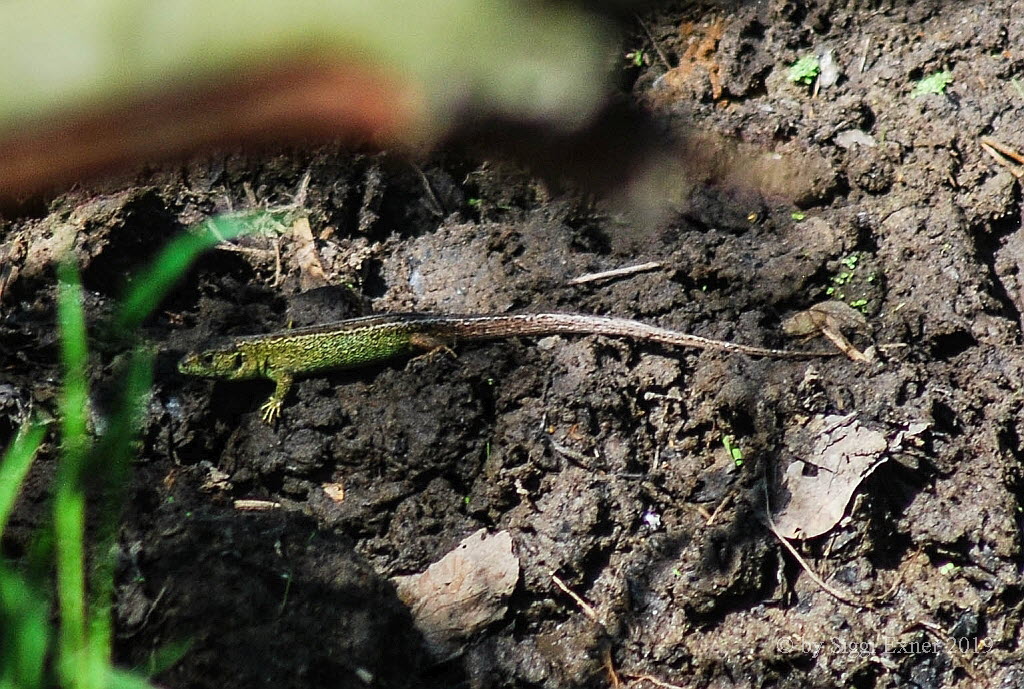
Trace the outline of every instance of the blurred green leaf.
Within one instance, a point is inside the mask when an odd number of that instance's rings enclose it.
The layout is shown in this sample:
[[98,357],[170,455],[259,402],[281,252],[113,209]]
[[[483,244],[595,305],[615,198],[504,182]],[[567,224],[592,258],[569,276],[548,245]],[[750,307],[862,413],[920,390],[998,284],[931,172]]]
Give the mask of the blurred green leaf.
[[47,430],[44,425],[38,422],[29,422],[22,427],[5,453],[0,464],[0,537],[2,535],[22,484]]
[[247,216],[232,216],[213,218],[205,222],[201,232],[185,234],[171,241],[158,255],[150,267],[143,271],[133,282],[117,313],[115,325],[119,335],[133,337],[144,320],[155,308],[201,253],[211,248],[220,241],[233,238],[244,232],[259,214]]
[[67,686],[89,686],[91,676],[86,650],[84,550],[85,495],[81,481],[88,441],[87,423],[88,391],[86,372],[88,358],[86,334],[80,282],[77,268],[65,261],[58,270],[59,284],[57,310],[64,378],[59,404],[62,430],[62,450],[55,477],[54,498],[54,540],[56,548],[56,585],[60,616],[59,653],[58,671]]
[[46,597],[29,585],[25,578],[5,565],[0,565],[0,689],[34,689],[43,687],[49,639],[49,603]]
[[60,0],[6,0],[0,4],[4,59],[0,61],[0,133],[31,120],[53,118],[55,113],[122,104],[190,84],[205,83],[235,73],[283,65],[349,62],[413,85],[422,98],[426,128],[446,128],[455,109],[471,102],[483,109],[518,117],[555,119],[569,125],[582,122],[604,98],[606,90],[606,54],[612,35],[596,18],[567,3],[525,3],[518,0],[447,0],[438,3],[415,0],[250,0],[242,6],[230,0],[95,0],[85,3]]

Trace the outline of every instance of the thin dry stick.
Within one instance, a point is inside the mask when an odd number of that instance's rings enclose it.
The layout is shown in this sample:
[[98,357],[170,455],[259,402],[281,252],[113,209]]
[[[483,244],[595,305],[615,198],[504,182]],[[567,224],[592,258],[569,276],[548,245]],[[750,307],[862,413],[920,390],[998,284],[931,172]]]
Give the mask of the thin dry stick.
[[672,67],[667,58],[646,23],[639,15],[635,15],[638,23],[646,34],[659,58],[666,70],[671,70]]
[[932,635],[941,643],[944,648],[948,646],[947,650],[951,651],[953,655],[972,679],[977,680],[978,678],[974,669],[973,665],[961,650],[953,637],[935,623],[919,617],[908,629],[919,626]]
[[[596,611],[590,605],[574,592],[552,571],[550,575],[557,587],[573,599],[581,609],[585,615],[604,629],[605,625],[598,617]],[[610,681],[613,687],[621,687],[621,681],[615,669],[610,649],[605,647],[602,660],[602,665],[608,673]],[[648,674],[640,675],[635,675],[623,673],[622,676],[631,677],[630,686],[643,681],[647,681],[665,689],[685,689],[683,688],[660,680]]]
[[590,472],[596,471],[591,465],[591,459],[597,459],[588,456],[565,445],[559,443],[552,438],[548,438],[549,443],[555,451],[569,460],[574,464]]
[[983,146],[988,146],[994,149],[1004,156],[1011,158],[1020,164],[1024,164],[1024,156],[1020,153],[999,141],[989,136],[984,136],[979,139]]
[[1001,156],[991,147],[983,143],[982,148],[994,159],[996,163],[1007,168],[1010,173],[1015,177],[1019,179],[1023,176],[1020,166],[1014,165]]
[[684,687],[669,683],[658,679],[650,674],[634,675],[623,673],[623,676],[631,678],[629,685],[630,686],[646,681],[664,689],[687,689]]
[[307,168],[301,179],[291,205],[294,207],[304,207],[308,196],[308,190],[311,179],[311,169]]
[[619,689],[622,685],[621,679],[615,668],[611,650],[607,645],[602,650],[602,664],[608,675],[612,689]]
[[426,205],[430,206],[429,210],[437,217],[444,217],[444,211],[439,199],[435,193],[429,180],[423,171],[418,165],[410,164],[411,166],[418,174],[426,191],[426,196],[430,203]]
[[550,571],[550,575],[557,587],[573,599],[585,614],[593,621],[603,627],[605,626],[602,621],[598,618],[596,611],[584,600],[567,586],[557,575],[554,571]]
[[662,267],[664,263],[658,262],[649,262],[645,263],[599,272],[585,274],[572,279],[568,284],[577,285],[607,279],[622,277],[658,269]]
[[0,267],[0,301],[1,303],[11,275],[13,271],[10,265]]
[[1024,178],[1024,165],[1014,165],[1006,159],[1009,158],[1024,164],[1024,156],[996,140],[986,136],[980,139],[980,143],[983,149],[999,164],[1007,168],[1013,176],[1019,179]]
[[809,565],[792,545],[778,530],[771,515],[767,484],[766,480],[763,484],[765,495],[765,514],[769,528],[788,552],[793,556],[809,576],[818,586],[841,602],[862,609],[871,609],[874,607],[869,604],[861,602],[848,595],[841,592],[827,584]]
[[272,249],[263,249],[255,247],[245,247],[236,245],[226,241],[225,241],[216,245],[215,249],[244,254],[248,254],[265,258],[272,253]]
[[277,502],[253,499],[236,499],[233,504],[234,508],[243,511],[263,511],[277,509],[281,507],[281,503]]
[[859,66],[859,72],[862,73],[865,71],[866,64],[868,59],[868,51],[871,40],[870,36],[865,39],[864,44],[864,48],[862,52],[862,55]]
[[736,493],[735,491],[732,491],[724,497],[714,509],[706,521],[705,527],[710,527],[722,512],[732,501]]

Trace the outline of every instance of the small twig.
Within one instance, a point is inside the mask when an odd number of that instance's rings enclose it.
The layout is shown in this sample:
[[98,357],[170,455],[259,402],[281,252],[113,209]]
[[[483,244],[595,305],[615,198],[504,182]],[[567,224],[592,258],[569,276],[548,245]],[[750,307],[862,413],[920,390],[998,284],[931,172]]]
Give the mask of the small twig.
[[871,363],[871,359],[858,349],[836,328],[826,325],[821,328],[821,333],[829,340],[851,360],[863,363]]
[[293,199],[292,205],[295,207],[303,207],[307,200],[309,184],[311,179],[311,169],[307,168],[301,179],[298,187]]
[[[1024,178],[1024,156],[1000,142],[988,136],[985,136],[980,138],[980,144],[985,151],[999,164],[1007,168],[1013,176],[1019,179]],[[1014,165],[1007,160],[1007,158],[1017,161],[1018,165]]]
[[664,689],[687,689],[679,685],[672,684],[658,679],[650,674],[636,675],[625,673],[623,673],[623,676],[630,678],[629,686],[646,681]]
[[998,164],[1006,167],[1011,174],[1018,179],[1022,179],[1022,172],[1019,166],[1011,164],[992,147],[982,142],[981,146],[995,161]]
[[557,575],[554,571],[550,571],[550,575],[556,586],[573,599],[587,617],[602,627],[605,626],[599,618],[594,608],[568,587]]
[[665,69],[670,71],[673,67],[669,62],[667,57],[654,37],[652,33],[644,20],[637,14],[635,16],[638,23],[647,36]]
[[608,675],[612,689],[619,689],[622,685],[621,679],[616,671],[610,647],[606,646],[602,650],[602,664]]
[[421,168],[417,165],[410,163],[411,166],[419,175],[427,193],[427,197],[430,201],[431,211],[436,217],[444,217],[444,210],[427,177]]
[[9,264],[0,268],[0,302],[3,302],[3,297],[11,275],[13,272],[13,268]]
[[908,629],[919,626],[932,635],[938,640],[943,647],[952,652],[952,654],[962,666],[965,671],[972,679],[977,680],[978,677],[971,662],[960,649],[953,637],[935,623],[928,620],[918,618]]
[[778,530],[771,515],[767,484],[766,480],[762,484],[765,495],[765,516],[770,529],[784,547],[796,560],[812,580],[822,589],[838,600],[849,605],[862,609],[873,609],[871,605],[861,602],[827,584],[809,565],[792,545]]
[[862,56],[859,65],[859,72],[862,73],[865,71],[866,64],[868,59],[868,51],[871,40],[870,36],[865,39],[864,44],[864,48],[862,52]]
[[281,236],[278,236],[275,241],[274,245],[275,263],[275,276],[272,285],[274,288],[281,284],[282,272],[281,241]]
[[123,638],[130,638],[146,627],[153,613],[162,600],[168,589],[167,585],[164,585],[148,606],[142,620],[138,624],[132,631],[119,635]]
[[556,452],[581,468],[592,472],[596,470],[590,464],[591,460],[596,458],[589,457],[583,453],[557,442],[552,438],[548,438],[549,443]]
[[773,522],[769,521],[769,527],[781,543],[797,561],[813,581],[822,589],[838,600],[849,605],[862,609],[872,609],[871,605],[858,601],[850,596],[841,592],[827,584],[810,566],[782,534],[776,528]]
[[714,522],[723,510],[731,503],[736,491],[732,491],[723,498],[715,508],[706,521],[705,527],[709,527],[713,525]]
[[1020,153],[999,141],[989,136],[981,136],[980,141],[983,146],[988,146],[994,149],[1004,156],[1012,159],[1021,164],[1024,164],[1024,156]]
[[661,268],[664,264],[660,262],[649,262],[641,264],[635,265],[598,272],[585,274],[572,279],[568,283],[574,285],[584,284],[605,279],[609,279],[622,277],[644,272],[648,272]]
[[272,253],[272,249],[264,249],[253,247],[244,247],[236,245],[226,241],[217,244],[215,248],[221,250],[238,253],[249,254],[265,257]]
[[253,499],[238,499],[233,502],[233,506],[237,509],[243,511],[265,511],[281,508],[281,503],[272,501]]

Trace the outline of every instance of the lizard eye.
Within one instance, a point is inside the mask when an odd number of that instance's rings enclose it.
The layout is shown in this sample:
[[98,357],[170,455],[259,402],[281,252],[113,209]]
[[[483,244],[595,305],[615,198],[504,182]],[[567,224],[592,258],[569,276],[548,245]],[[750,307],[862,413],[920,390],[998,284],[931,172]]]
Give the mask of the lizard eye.
[[206,366],[212,366],[215,362],[215,355],[212,353],[206,353],[202,355],[201,354],[200,359],[201,363]]

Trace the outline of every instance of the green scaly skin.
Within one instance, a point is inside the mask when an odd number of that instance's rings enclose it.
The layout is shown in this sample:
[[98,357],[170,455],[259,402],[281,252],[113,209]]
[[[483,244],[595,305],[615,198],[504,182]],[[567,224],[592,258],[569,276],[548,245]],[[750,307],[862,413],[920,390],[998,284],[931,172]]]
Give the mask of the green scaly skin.
[[263,420],[271,424],[278,418],[285,398],[293,384],[295,376],[368,365],[417,352],[439,349],[457,340],[477,340],[558,334],[594,334],[621,337],[675,346],[743,353],[752,356],[783,358],[802,358],[832,356],[837,352],[808,352],[772,349],[708,339],[627,319],[591,315],[546,313],[487,316],[445,316],[411,313],[357,318],[324,325],[288,330],[273,334],[241,337],[223,341],[188,354],[178,363],[179,372],[191,375],[231,380],[266,378],[275,382],[275,390],[260,410]]
[[275,382],[275,390],[261,408],[262,419],[271,424],[279,417],[284,400],[293,384],[295,375],[358,367],[409,354],[415,351],[414,332],[407,321],[399,318],[390,322],[385,317],[369,317],[324,326],[296,329],[273,334],[236,338],[197,352],[189,353],[179,361],[178,370],[185,374],[231,380],[266,378]]

